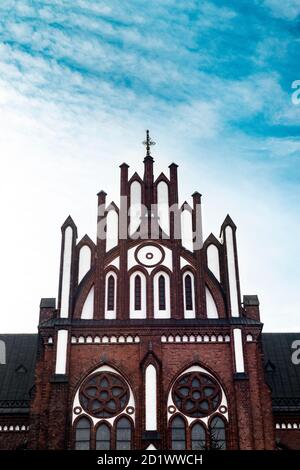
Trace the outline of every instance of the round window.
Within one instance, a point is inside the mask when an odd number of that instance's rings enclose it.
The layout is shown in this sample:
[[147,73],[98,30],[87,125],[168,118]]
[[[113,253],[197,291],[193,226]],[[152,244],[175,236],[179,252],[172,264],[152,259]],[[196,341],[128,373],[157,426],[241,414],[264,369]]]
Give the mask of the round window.
[[203,417],[208,416],[217,410],[220,404],[222,396],[221,390],[216,380],[212,377],[204,373],[198,372],[191,372],[183,375],[175,382],[172,393],[174,403],[181,412],[186,415],[192,417]]
[[120,375],[109,372],[100,372],[86,379],[81,387],[79,394],[80,403],[83,409],[89,414],[97,418],[112,417],[123,411],[127,405],[129,400],[129,390],[127,385]]

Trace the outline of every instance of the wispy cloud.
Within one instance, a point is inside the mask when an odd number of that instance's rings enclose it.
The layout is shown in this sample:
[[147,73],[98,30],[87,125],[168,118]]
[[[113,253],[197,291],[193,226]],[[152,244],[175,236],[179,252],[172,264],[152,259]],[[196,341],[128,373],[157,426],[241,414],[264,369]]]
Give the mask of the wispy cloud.
[[276,17],[283,18],[290,20],[294,20],[296,18],[300,15],[300,5],[298,0],[287,0],[283,2],[279,0],[264,0],[260,3],[262,3],[271,10],[272,14]]
[[[299,78],[297,56],[299,37],[297,30],[299,1],[266,0],[251,3],[218,1],[170,0],[151,2],[144,0],[105,1],[85,0],[1,0],[0,8],[0,148],[4,181],[1,187],[5,203],[2,212],[7,230],[2,232],[2,247],[18,243],[21,225],[23,242],[28,248],[25,253],[4,251],[2,259],[5,291],[13,292],[7,274],[16,263],[22,264],[29,281],[20,287],[30,321],[18,327],[32,329],[35,324],[38,296],[55,295],[58,267],[59,225],[69,212],[73,213],[83,231],[94,233],[94,193],[102,187],[111,190],[111,196],[116,198],[118,180],[117,165],[126,159],[133,169],[139,169],[142,156],[140,144],[145,128],[150,127],[159,144],[156,148],[157,171],[162,171],[170,160],[177,160],[183,167],[181,178],[183,198],[194,189],[202,190],[207,200],[207,231],[216,230],[225,212],[231,212],[246,229],[240,229],[245,290],[263,286],[261,295],[265,300],[265,321],[274,324],[274,306],[266,279],[268,267],[257,270],[248,268],[247,242],[269,266],[277,253],[283,253],[281,240],[285,239],[285,254],[279,257],[278,266],[284,273],[286,298],[293,299],[290,309],[297,303],[293,278],[300,273],[294,267],[297,255],[293,250],[293,233],[298,231],[296,216],[299,212],[298,198],[300,193],[300,151],[299,146],[300,108],[291,103],[291,82]],[[5,310],[17,310],[19,306],[10,294],[5,301]],[[275,290],[279,292],[282,278],[279,273],[274,279]],[[259,246],[251,236],[252,230],[262,236]],[[253,227],[247,232],[249,216]],[[282,325],[278,316],[276,325]],[[282,224],[280,214],[285,214]],[[34,284],[34,292],[28,287]]]

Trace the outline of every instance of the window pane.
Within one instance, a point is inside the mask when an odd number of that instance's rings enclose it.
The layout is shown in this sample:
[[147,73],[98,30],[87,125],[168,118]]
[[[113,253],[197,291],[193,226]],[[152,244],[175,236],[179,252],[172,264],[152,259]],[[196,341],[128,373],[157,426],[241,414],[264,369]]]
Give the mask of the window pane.
[[172,445],[172,449],[177,450],[184,450],[186,446],[185,442],[186,438],[185,433],[185,425],[184,421],[181,417],[177,416],[177,417],[173,419],[171,426]]
[[115,280],[113,276],[111,274],[108,279],[107,298],[107,310],[114,310],[115,291]]
[[213,419],[212,419],[210,427],[210,446],[212,449],[219,450],[225,450],[226,448],[226,439],[225,426],[224,422],[221,418],[217,417]]
[[172,433],[172,439],[175,440],[182,440],[184,436],[184,429],[179,429],[173,428]]
[[109,450],[110,448],[110,431],[109,427],[105,424],[101,424],[98,428],[96,434],[96,449],[99,450]]
[[172,441],[172,449],[175,450],[185,450],[185,442],[183,441]]
[[191,436],[192,440],[192,450],[201,450],[205,449],[206,445],[206,433],[204,428],[200,423],[196,423],[192,428]]
[[132,439],[131,438],[131,430],[129,429],[118,429],[118,439],[120,440],[124,440],[124,441]]
[[116,449],[119,450],[130,450],[131,448],[131,425],[130,421],[126,418],[124,417],[119,420],[117,424],[116,439]]
[[110,441],[96,441],[96,450],[110,450]]
[[89,440],[90,436],[90,432],[89,429],[77,429],[76,436],[76,440],[80,441]]
[[193,310],[192,288],[192,279],[190,275],[186,275],[185,280],[185,292],[186,306],[186,310]]
[[141,278],[138,274],[135,278],[135,310],[141,310]]
[[125,441],[117,441],[116,448],[118,450],[130,450],[131,448],[131,442]]
[[88,450],[90,449],[90,445],[89,441],[79,441],[77,442],[76,440],[75,449],[78,450]]
[[159,287],[158,285],[159,291],[159,310],[165,310],[166,308],[165,289],[165,280],[164,276],[160,275],[158,281]]
[[77,423],[76,427],[75,442],[75,449],[78,450],[88,450],[90,447],[90,424],[89,420],[85,418],[81,418]]

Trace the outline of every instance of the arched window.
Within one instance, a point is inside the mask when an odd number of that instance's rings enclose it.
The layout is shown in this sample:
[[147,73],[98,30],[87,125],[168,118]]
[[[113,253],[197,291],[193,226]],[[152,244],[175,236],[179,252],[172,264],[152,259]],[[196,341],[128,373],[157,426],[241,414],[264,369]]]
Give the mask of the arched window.
[[145,374],[145,431],[157,431],[157,373],[156,369],[153,364],[149,364],[146,369]]
[[107,292],[107,310],[110,311],[114,311],[115,307],[115,280],[113,276],[111,274],[108,279]]
[[185,423],[183,419],[179,415],[172,420],[171,428],[172,444],[172,450],[185,450],[186,448],[186,436]]
[[5,365],[6,363],[6,346],[4,341],[2,340],[0,340],[0,365]]
[[192,279],[190,274],[187,274],[185,277],[185,309],[188,310],[193,310],[193,304],[192,285]]
[[75,449],[78,450],[89,450],[90,448],[90,433],[91,435],[90,426],[90,421],[86,418],[80,418],[77,423],[76,427],[75,444]]
[[103,423],[98,426],[96,434],[96,450],[109,450],[111,445],[110,443],[111,441],[111,437],[110,428],[105,424]]
[[161,275],[160,275],[158,280],[159,296],[159,310],[166,310],[166,296],[165,281],[165,277]]
[[220,450],[225,450],[226,448],[226,437],[225,426],[224,422],[221,418],[217,416],[211,420],[210,429],[210,447],[211,449]]
[[140,271],[136,272],[135,270],[130,276],[130,318],[147,318],[146,286],[147,281],[144,273]]
[[123,417],[117,422],[116,433],[116,450],[130,450],[131,448],[131,434],[132,436],[131,424],[130,422],[127,418]]
[[204,450],[206,447],[206,432],[204,426],[198,422],[198,423],[194,424],[191,431],[191,444],[192,450]]
[[135,310],[141,310],[141,279],[140,275],[136,275],[135,279],[134,290],[134,298]]

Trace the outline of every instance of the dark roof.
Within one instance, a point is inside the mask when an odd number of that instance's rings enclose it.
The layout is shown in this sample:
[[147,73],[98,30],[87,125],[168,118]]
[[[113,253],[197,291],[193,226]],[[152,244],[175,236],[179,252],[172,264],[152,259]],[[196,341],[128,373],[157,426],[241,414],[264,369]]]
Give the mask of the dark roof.
[[292,361],[292,354],[296,351],[292,347],[293,342],[300,339],[300,333],[264,333],[262,336],[264,355],[265,374],[266,380],[270,387],[272,392],[272,401],[274,411],[287,412],[300,412],[300,364],[294,364]]
[[0,336],[0,340],[4,341],[6,348],[6,363],[0,365],[0,414],[7,413],[12,413],[29,412],[30,392],[34,384],[34,376],[37,348],[37,334],[5,334]]

